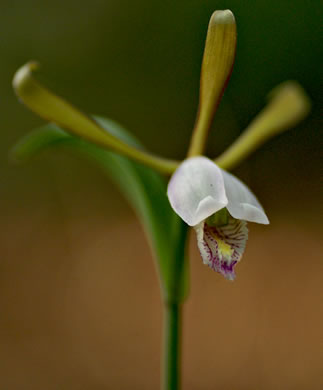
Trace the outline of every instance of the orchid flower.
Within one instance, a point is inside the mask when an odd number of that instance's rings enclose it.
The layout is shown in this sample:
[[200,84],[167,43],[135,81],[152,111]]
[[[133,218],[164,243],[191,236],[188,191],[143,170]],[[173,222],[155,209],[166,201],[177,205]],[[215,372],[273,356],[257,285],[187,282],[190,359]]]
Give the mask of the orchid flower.
[[214,162],[202,156],[204,151],[212,120],[232,71],[235,56],[237,35],[235,17],[230,10],[214,11],[210,19],[206,40],[201,71],[200,94],[198,113],[186,160],[182,162],[163,158],[146,151],[117,137],[109,122],[109,132],[102,125],[100,121],[85,115],[76,108],[41,85],[33,77],[31,72],[37,68],[37,63],[30,62],[17,71],[13,81],[14,89],[21,100],[42,117],[56,124],[72,133],[100,146],[126,156],[167,175],[173,174],[168,186],[168,195],[171,206],[175,211],[188,225],[193,226],[197,234],[198,246],[202,256],[203,262],[229,279],[235,279],[234,267],[239,262],[244,251],[248,236],[247,221],[268,224],[268,220],[258,200],[243,183],[223,169],[230,169],[270,137],[294,125],[308,113],[310,105],[306,96],[299,85],[290,81],[277,87],[271,94],[269,104],[255,119],[241,136],[221,155]]
[[167,192],[170,203],[174,211],[190,226],[194,227],[197,235],[197,242],[204,263],[231,281],[235,278],[234,267],[240,260],[244,251],[248,236],[247,221],[268,224],[268,219],[261,205],[246,185],[235,177],[219,167],[216,163],[201,155],[205,146],[207,136],[215,111],[231,73],[235,55],[236,41],[236,27],[235,18],[230,10],[215,12],[210,20],[203,59],[201,74],[200,97],[199,111],[188,154],[188,159],[184,160],[176,170],[169,183]]
[[236,49],[236,22],[233,14],[230,10],[214,11],[210,19],[206,40],[201,71],[200,94],[198,113],[186,160],[183,162],[167,159],[153,154],[116,136],[117,132],[109,121],[108,130],[103,126],[100,120],[89,117],[67,102],[42,86],[33,77],[32,73],[38,66],[35,62],[30,62],[18,70],[13,81],[14,89],[21,100],[40,116],[68,131],[86,140],[147,165],[163,174],[169,175],[173,174],[168,186],[168,195],[171,206],[175,211],[188,225],[193,226],[197,234],[198,246],[202,256],[203,262],[229,279],[235,279],[234,267],[239,262],[244,251],[248,236],[247,221],[265,224],[269,223],[264,211],[254,195],[243,183],[223,169],[231,169],[272,136],[291,127],[305,117],[309,111],[310,103],[302,88],[296,82],[286,82],[275,88],[270,95],[269,103],[235,142],[214,161],[202,157],[213,118],[232,71]]
[[[19,99],[38,115],[51,123],[33,132],[16,145],[11,154],[12,161],[22,161],[43,149],[59,145],[71,147],[97,163],[113,178],[135,209],[144,226],[154,252],[161,284],[164,306],[164,362],[162,386],[166,390],[179,390],[180,374],[181,305],[187,297],[189,284],[186,258],[187,224],[196,230],[197,243],[204,263],[230,280],[235,279],[235,266],[241,260],[248,237],[247,222],[269,224],[268,218],[257,199],[245,184],[228,172],[271,137],[294,126],[308,114],[311,104],[305,92],[296,82],[288,81],[275,88],[270,94],[268,103],[231,146],[213,161],[203,156],[214,115],[230,77],[234,62],[237,36],[235,17],[230,10],[214,11],[210,19],[206,40],[201,72],[199,104],[197,116],[186,159],[182,162],[156,155],[147,150],[128,132],[112,120],[89,116],[39,83],[32,74],[39,66],[34,62],[27,63],[16,72],[13,81],[13,87]],[[161,175],[171,177],[167,189],[168,201],[166,195],[166,182]],[[174,210],[180,218],[173,214]]]
[[248,236],[247,221],[263,224],[269,224],[267,216],[257,199],[247,186],[234,176],[220,168],[212,161],[205,157],[199,156],[189,158],[182,163],[173,175],[169,183],[167,192],[170,203],[175,212],[190,226],[195,228],[198,246],[204,263],[231,281],[235,278],[234,267],[240,260],[244,251]]

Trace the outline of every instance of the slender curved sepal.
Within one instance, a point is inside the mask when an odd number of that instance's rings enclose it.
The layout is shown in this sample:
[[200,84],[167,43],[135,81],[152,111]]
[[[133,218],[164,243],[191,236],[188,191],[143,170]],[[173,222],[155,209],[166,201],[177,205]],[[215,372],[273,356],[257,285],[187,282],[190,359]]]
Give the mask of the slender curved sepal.
[[311,107],[311,103],[309,98],[303,88],[295,81],[287,81],[274,88],[268,95],[269,101],[267,105],[256,117],[247,128],[229,148],[215,160],[218,165],[227,170],[231,170],[240,163],[270,138],[282,132],[290,129],[296,125],[306,117],[310,111]]
[[231,74],[235,56],[236,48],[236,40],[237,36],[235,19],[233,13],[229,10],[218,10],[213,13],[210,19],[201,70],[199,108],[197,118],[188,154],[188,156],[203,154],[207,137],[215,112]]
[[165,174],[171,174],[176,168],[178,164],[176,161],[167,159],[153,155],[143,150],[140,146],[134,147],[125,142],[113,134],[113,129],[107,129],[99,124],[95,119],[88,116],[68,102],[41,85],[33,76],[33,71],[37,69],[39,65],[35,62],[29,62],[20,68],[13,77],[13,87],[17,95],[25,105],[41,117],[50,122],[56,123],[57,125],[71,133],[96,144],[100,146],[127,156],[155,169]]

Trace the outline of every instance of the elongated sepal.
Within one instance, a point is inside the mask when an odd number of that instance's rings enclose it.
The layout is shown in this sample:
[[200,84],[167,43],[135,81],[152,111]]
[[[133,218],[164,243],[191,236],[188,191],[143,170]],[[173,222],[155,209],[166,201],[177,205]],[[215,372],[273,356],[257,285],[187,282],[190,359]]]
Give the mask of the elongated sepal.
[[83,113],[71,104],[53,93],[44,87],[33,77],[32,72],[38,68],[38,64],[34,62],[29,62],[18,70],[15,75],[13,81],[13,87],[17,95],[24,103],[29,108],[41,117],[50,122],[53,122],[69,132],[107,149],[109,149],[134,159],[163,173],[170,174],[175,170],[178,164],[176,161],[166,159],[150,154],[143,150],[132,146],[118,138],[113,133],[113,129],[110,131],[102,127],[97,121]]
[[74,134],[105,147],[113,147],[116,145],[120,145],[120,141],[102,129],[94,120],[83,113],[62,98],[54,94],[37,82],[32,75],[32,72],[38,69],[39,65],[35,62],[29,62],[17,71],[13,79],[13,86],[16,93],[21,100],[33,111],[41,117],[49,121],[55,123]]
[[205,145],[206,139],[215,111],[224,91],[232,70],[236,48],[236,25],[233,13],[228,9],[223,11],[215,11],[212,15],[209,24],[206,41],[201,71],[199,111],[188,156],[202,154]]
[[221,167],[228,170],[233,168],[247,157],[251,153],[270,138],[282,132],[290,129],[296,125],[301,121],[309,114],[311,107],[311,103],[309,98],[301,86],[296,81],[287,81],[277,86],[268,96],[269,101],[266,107],[261,111],[237,140],[221,155],[214,161]]

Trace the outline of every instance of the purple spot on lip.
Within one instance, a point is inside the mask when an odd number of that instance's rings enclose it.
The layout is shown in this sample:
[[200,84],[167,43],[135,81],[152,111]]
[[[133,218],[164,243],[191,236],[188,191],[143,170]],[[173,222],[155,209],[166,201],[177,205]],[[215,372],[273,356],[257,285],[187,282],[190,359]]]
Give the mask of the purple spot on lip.
[[234,267],[237,263],[237,261],[233,261],[229,264],[226,262],[222,262],[220,266],[220,273],[228,279],[234,279],[235,277]]
[[233,268],[237,262],[238,261],[233,261],[229,264],[226,262],[222,262],[221,265],[221,269],[224,271],[233,272]]

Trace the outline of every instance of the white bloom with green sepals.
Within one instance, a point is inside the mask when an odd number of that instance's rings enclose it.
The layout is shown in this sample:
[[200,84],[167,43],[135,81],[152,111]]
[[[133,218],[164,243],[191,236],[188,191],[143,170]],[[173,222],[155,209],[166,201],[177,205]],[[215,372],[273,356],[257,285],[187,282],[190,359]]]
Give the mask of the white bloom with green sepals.
[[215,163],[205,157],[199,156],[189,158],[180,165],[169,182],[167,194],[171,205],[174,210],[186,223],[194,228],[197,234],[197,242],[204,263],[227,278],[231,280],[235,277],[234,267],[240,260],[244,251],[248,236],[247,221],[263,224],[269,224],[267,216],[257,199],[247,186],[234,176],[218,167]]

